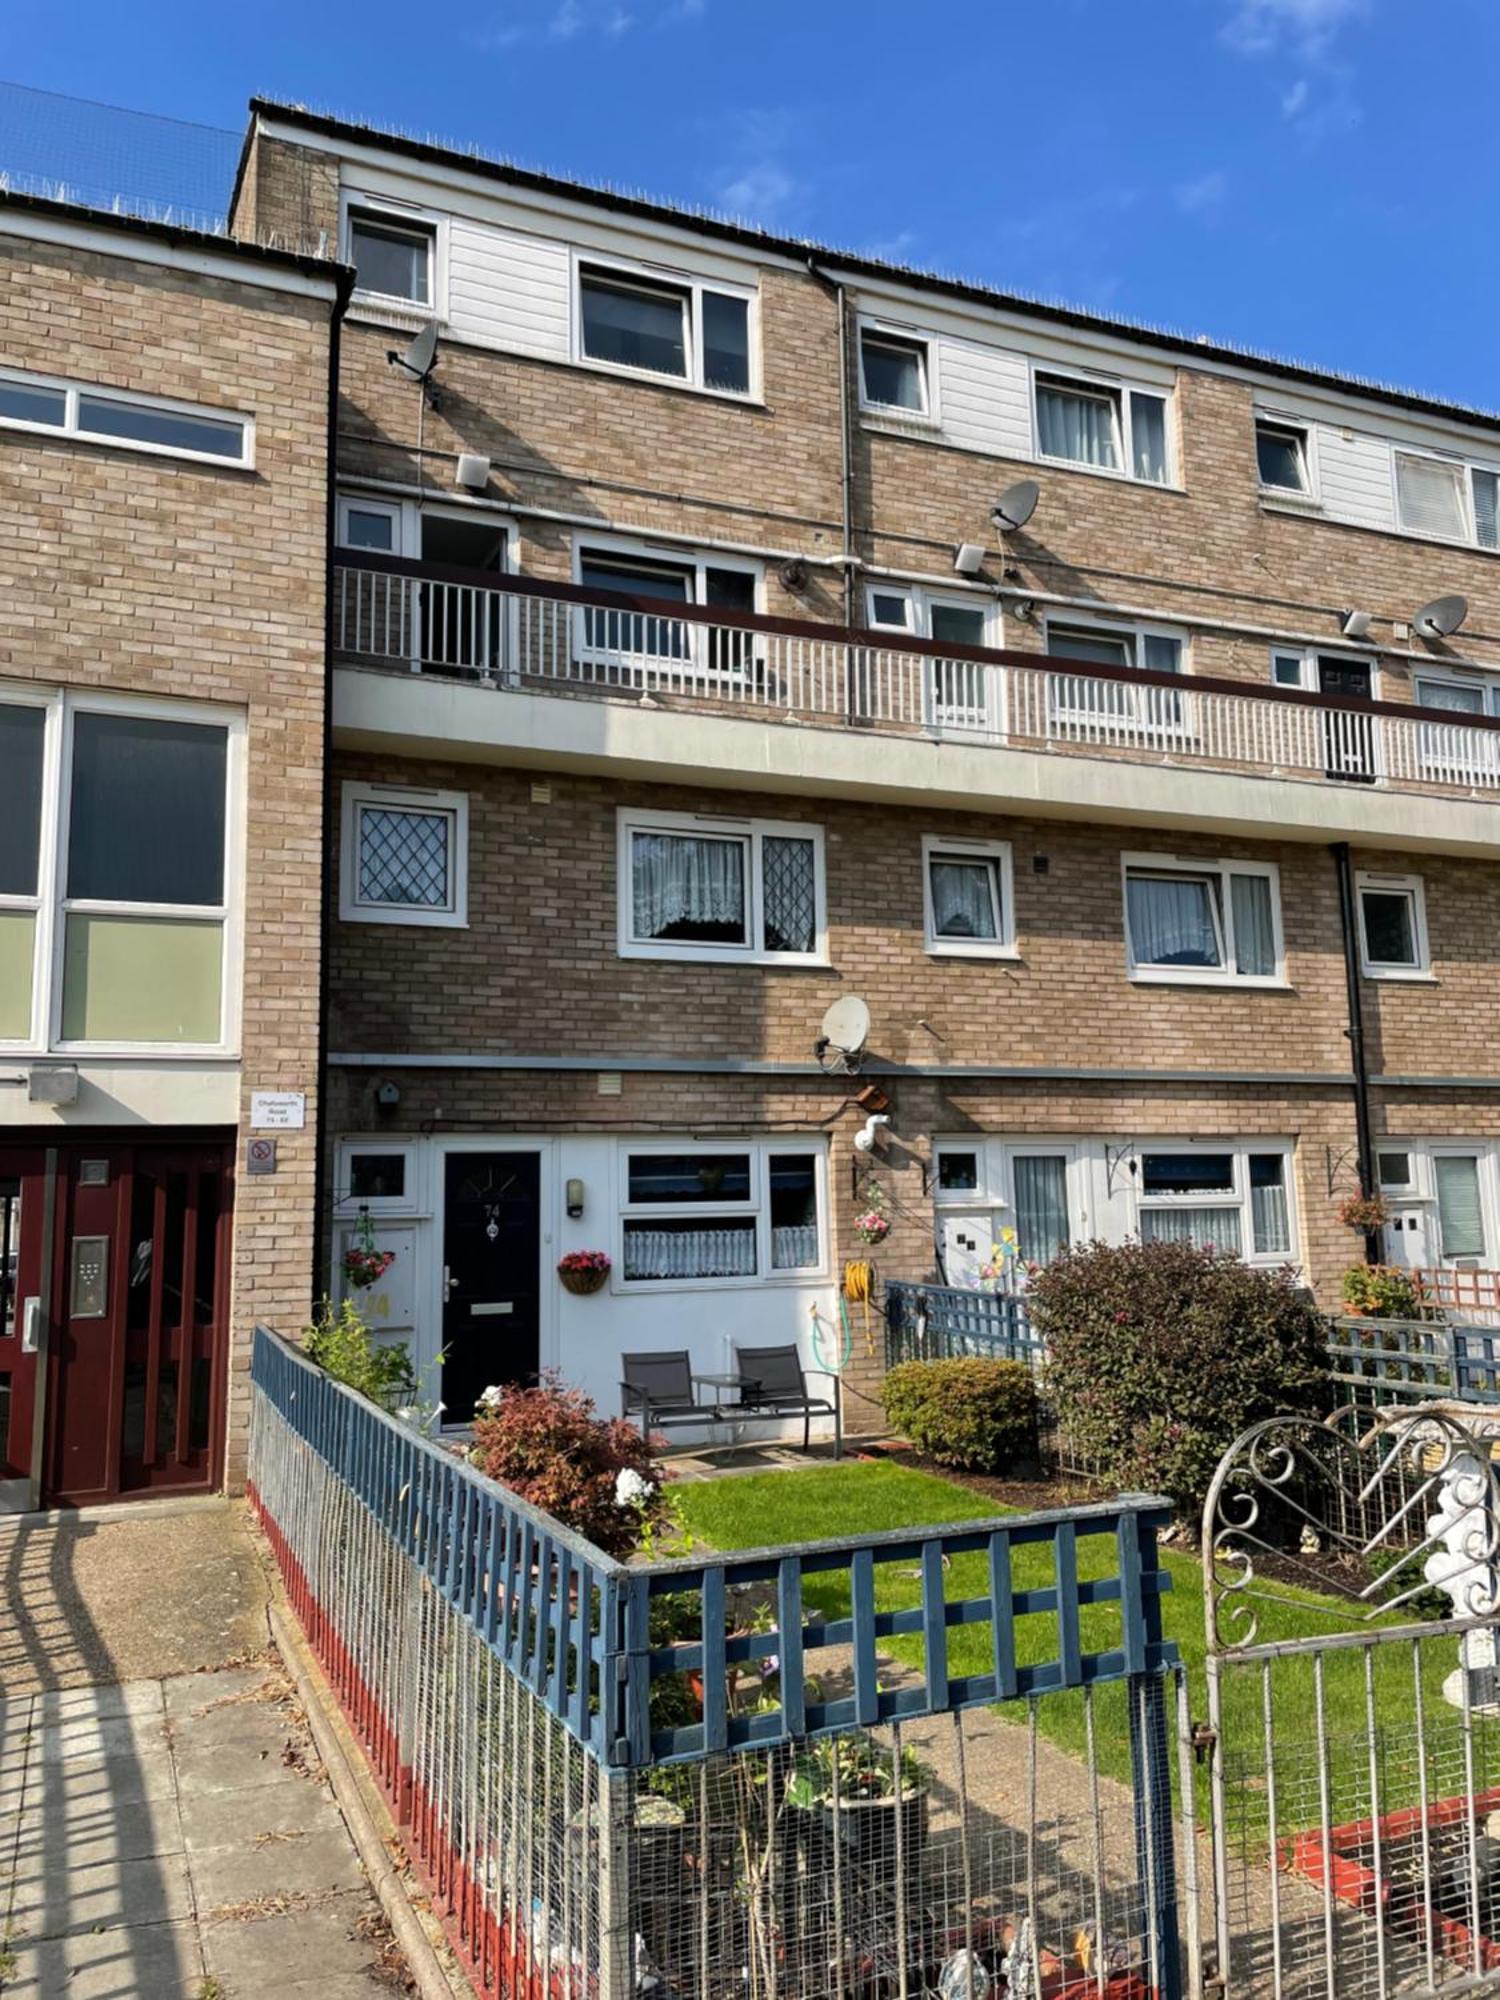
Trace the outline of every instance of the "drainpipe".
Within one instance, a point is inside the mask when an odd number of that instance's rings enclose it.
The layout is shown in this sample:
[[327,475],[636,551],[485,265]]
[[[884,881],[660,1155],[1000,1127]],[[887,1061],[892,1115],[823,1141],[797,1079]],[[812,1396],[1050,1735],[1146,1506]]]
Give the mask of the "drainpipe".
[[850,628],[855,622],[855,573],[857,561],[853,547],[853,473],[851,427],[851,404],[848,359],[848,307],[846,286],[818,267],[814,259],[807,259],[810,274],[834,293],[837,310],[837,323],[841,464],[841,516],[844,624]]
[[[1349,844],[1341,841],[1330,846],[1337,876],[1346,982],[1348,1024],[1345,1031],[1350,1047],[1356,1126],[1358,1169],[1361,1194],[1373,1195],[1379,1187],[1372,1132],[1368,1065],[1364,1030],[1354,886]],[[1365,1233],[1365,1259],[1371,1265],[1382,1261],[1379,1231]]]

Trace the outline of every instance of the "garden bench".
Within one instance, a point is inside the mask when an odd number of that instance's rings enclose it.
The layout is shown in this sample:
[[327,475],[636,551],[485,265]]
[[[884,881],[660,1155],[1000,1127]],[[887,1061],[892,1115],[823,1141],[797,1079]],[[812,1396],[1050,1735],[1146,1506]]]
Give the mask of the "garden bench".
[[[811,1395],[796,1344],[736,1349],[734,1374],[694,1374],[688,1350],[622,1354],[621,1409],[627,1422],[637,1413],[642,1433],[736,1421],[751,1417],[803,1417],[805,1450],[809,1447],[811,1416],[828,1414],[834,1418],[835,1456],[842,1456],[842,1421],[839,1377],[828,1375],[833,1387],[832,1400]],[[729,1400],[699,1401],[699,1387],[722,1391]]]
[[797,1345],[789,1344],[765,1347],[734,1347],[740,1392],[737,1413],[765,1416],[801,1416],[804,1423],[804,1452],[809,1448],[811,1416],[827,1414],[834,1418],[834,1457],[841,1457],[842,1441],[841,1381],[832,1371],[812,1371],[832,1383],[832,1400],[811,1395]]
[[718,1403],[699,1404],[695,1395],[700,1378],[694,1376],[688,1350],[622,1354],[621,1409],[627,1422],[638,1410],[641,1432],[649,1438],[652,1429],[695,1427],[721,1420],[725,1409]]

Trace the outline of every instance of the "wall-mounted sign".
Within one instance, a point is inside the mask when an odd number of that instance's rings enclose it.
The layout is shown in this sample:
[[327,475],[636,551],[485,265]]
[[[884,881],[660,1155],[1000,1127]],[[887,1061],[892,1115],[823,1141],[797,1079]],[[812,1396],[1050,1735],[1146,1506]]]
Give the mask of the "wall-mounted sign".
[[302,1130],[305,1125],[306,1098],[304,1092],[253,1092],[251,1096],[251,1109],[250,1122],[252,1130]]
[[250,1175],[275,1173],[277,1169],[277,1143],[275,1139],[257,1137],[248,1139],[246,1149],[246,1170]]

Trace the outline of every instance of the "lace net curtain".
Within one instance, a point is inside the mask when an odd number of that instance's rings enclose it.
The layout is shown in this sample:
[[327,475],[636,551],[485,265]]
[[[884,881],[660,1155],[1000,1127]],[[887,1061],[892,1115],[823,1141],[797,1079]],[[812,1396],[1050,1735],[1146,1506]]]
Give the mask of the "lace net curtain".
[[743,931],[745,923],[745,845],[740,841],[637,832],[632,843],[632,888],[636,933],[642,937],[658,937],[679,924],[736,926]]
[[996,872],[994,862],[934,857],[931,863],[931,888],[935,932],[938,936],[953,938],[994,939],[997,935],[995,911],[998,903]]

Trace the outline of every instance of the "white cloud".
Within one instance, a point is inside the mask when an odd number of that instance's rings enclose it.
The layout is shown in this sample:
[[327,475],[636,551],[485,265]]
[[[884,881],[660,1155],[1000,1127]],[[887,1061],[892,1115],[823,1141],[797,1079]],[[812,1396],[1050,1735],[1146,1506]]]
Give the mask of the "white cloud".
[[1222,31],[1222,38],[1232,48],[1245,55],[1262,55],[1287,47],[1307,60],[1317,60],[1325,56],[1340,30],[1367,12],[1369,0],[1233,0],[1231,14]]
[[767,222],[798,189],[798,184],[791,174],[775,160],[769,159],[747,165],[719,187],[718,198],[723,206],[752,220]]
[[1288,120],[1295,120],[1308,104],[1310,93],[1310,85],[1306,77],[1298,79],[1285,93],[1281,100],[1281,115]]
[[1173,190],[1173,197],[1180,212],[1189,215],[1211,215],[1222,207],[1228,191],[1228,179],[1223,170],[1213,169],[1192,180],[1180,184]]

